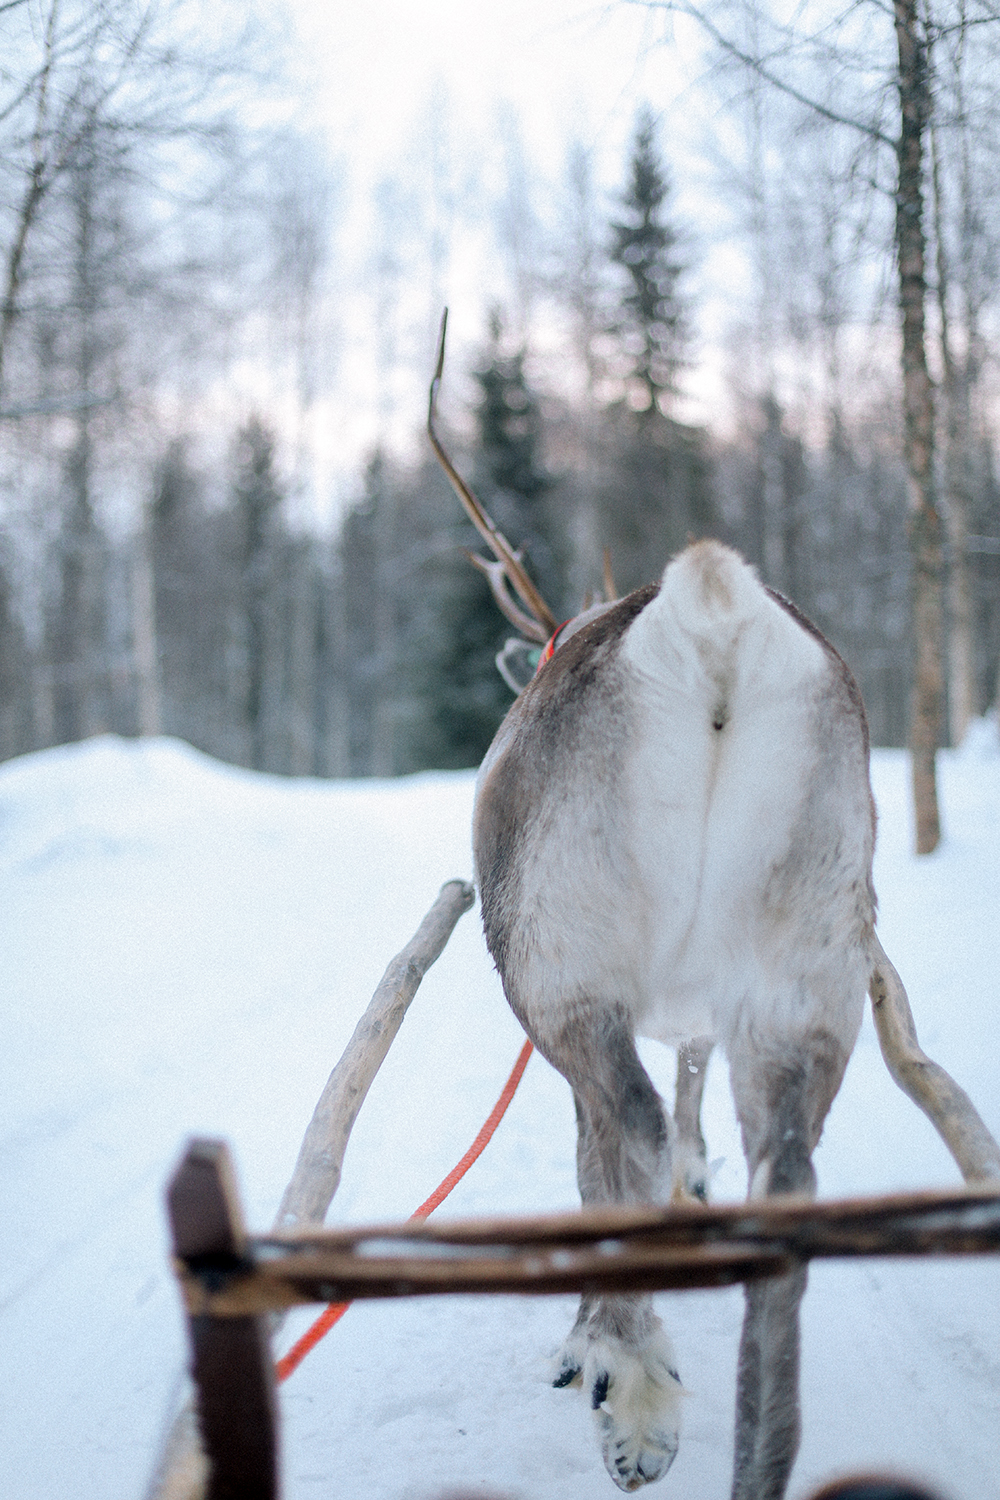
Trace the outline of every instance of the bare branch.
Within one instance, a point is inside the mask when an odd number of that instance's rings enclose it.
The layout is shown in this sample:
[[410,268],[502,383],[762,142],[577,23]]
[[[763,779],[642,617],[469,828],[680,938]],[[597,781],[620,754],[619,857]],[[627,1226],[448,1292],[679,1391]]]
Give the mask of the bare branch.
[[765,65],[762,59],[747,52],[731,39],[723,34],[704,12],[690,0],[631,0],[648,8],[679,12],[688,15],[699,24],[724,52],[750,69],[765,81],[828,121],[845,126],[895,150],[898,143],[874,126],[852,117],[843,115],[799,90]]
[[473,903],[474,891],[466,882],[456,880],[446,883],[412,939],[390,963],[341,1058],[328,1079],[302,1143],[295,1170],[283,1196],[276,1220],[276,1228],[285,1229],[308,1223],[321,1223],[339,1184],[344,1153],[359,1110],[397,1032],[426,971],[440,955],[458,919]]
[[111,395],[99,396],[84,392],[77,394],[47,398],[40,398],[11,407],[5,408],[0,407],[0,420],[18,420],[29,416],[73,413],[110,405],[121,399],[121,393],[117,392]]
[[2,308],[0,312],[0,390],[2,390],[4,358],[8,339],[17,317],[19,296],[26,248],[39,208],[55,177],[46,158],[45,148],[47,125],[49,86],[54,63],[58,0],[53,0],[46,22],[43,65],[36,77],[38,93],[32,142],[32,166],[16,221],[16,227],[7,262]]

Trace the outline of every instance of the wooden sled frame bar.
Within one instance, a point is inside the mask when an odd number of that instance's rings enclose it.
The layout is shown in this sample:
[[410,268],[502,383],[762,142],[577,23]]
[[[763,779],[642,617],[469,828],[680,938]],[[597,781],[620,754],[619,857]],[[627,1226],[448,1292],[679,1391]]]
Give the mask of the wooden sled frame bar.
[[[525,1218],[482,1219],[451,1223],[399,1224],[306,1233],[244,1237],[239,1254],[189,1253],[178,1257],[177,1271],[189,1316],[234,1321],[303,1303],[406,1297],[431,1294],[606,1292],[703,1288],[783,1273],[812,1259],[997,1253],[1000,1249],[1000,1184],[990,1189],[931,1192],[820,1202],[793,1199],[713,1206],[683,1205],[662,1209],[611,1208]],[[171,1196],[194,1197],[185,1184],[202,1182],[207,1169],[216,1171],[215,1201],[223,1199],[233,1170],[224,1141],[193,1141],[171,1187]]]

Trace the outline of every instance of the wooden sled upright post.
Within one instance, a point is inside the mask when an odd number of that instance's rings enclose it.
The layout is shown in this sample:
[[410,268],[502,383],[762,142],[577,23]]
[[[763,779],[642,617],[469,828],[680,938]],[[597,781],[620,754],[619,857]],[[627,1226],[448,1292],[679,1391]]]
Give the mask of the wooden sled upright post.
[[[279,1500],[278,1426],[273,1363],[266,1315],[219,1318],[187,1311],[202,1446],[208,1465],[206,1500]],[[222,1278],[239,1268],[244,1258],[246,1238],[229,1150],[224,1142],[200,1140],[191,1143],[168,1188],[168,1206],[175,1256],[186,1268]]]

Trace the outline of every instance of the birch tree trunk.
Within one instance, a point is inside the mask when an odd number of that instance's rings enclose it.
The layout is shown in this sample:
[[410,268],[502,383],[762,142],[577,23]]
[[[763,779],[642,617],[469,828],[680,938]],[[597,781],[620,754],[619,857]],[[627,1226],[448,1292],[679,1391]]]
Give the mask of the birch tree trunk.
[[947,451],[945,459],[946,491],[946,513],[950,560],[948,584],[949,739],[954,746],[960,745],[978,709],[975,666],[973,591],[967,554],[968,518],[970,499],[969,449],[970,431],[967,377],[953,369],[951,375],[953,383],[947,393],[949,407],[946,437]]
[[162,733],[161,697],[160,693],[155,598],[155,585],[147,521],[144,514],[140,529],[134,541],[131,563],[131,587],[133,659],[136,688],[138,729],[140,737],[156,737]]
[[948,724],[950,744],[960,745],[977,708],[976,695],[972,590],[966,550],[969,515],[972,495],[970,451],[971,434],[970,387],[973,339],[970,319],[966,329],[966,353],[960,367],[953,346],[950,300],[953,276],[945,235],[944,182],[939,136],[932,119],[930,130],[936,254],[937,290],[944,411],[944,510],[948,543],[947,594]]
[[910,735],[917,854],[933,852],[941,837],[936,780],[936,752],[940,743],[943,717],[943,549],[934,475],[934,396],[927,365],[925,318],[926,283],[923,184],[924,145],[930,112],[926,47],[920,28],[916,0],[894,0],[900,106],[896,216],[896,235],[902,327],[904,448],[910,498],[910,535],[913,577],[914,672]]

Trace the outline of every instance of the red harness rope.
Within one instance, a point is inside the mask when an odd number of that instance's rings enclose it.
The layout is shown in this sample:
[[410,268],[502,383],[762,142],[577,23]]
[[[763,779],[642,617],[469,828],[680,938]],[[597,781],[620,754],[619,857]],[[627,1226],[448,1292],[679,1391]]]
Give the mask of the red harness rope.
[[547,662],[551,659],[555,652],[560,634],[572,621],[573,616],[560,625],[549,639],[542,651],[536,669],[536,675]]
[[[411,1215],[411,1221],[427,1218],[450,1193],[485,1149],[504,1115],[520,1082],[533,1049],[531,1041],[526,1041],[494,1107],[469,1149],[433,1192]],[[330,1303],[306,1332],[275,1365],[276,1379],[281,1383],[294,1371],[306,1356],[345,1313],[351,1303]]]

